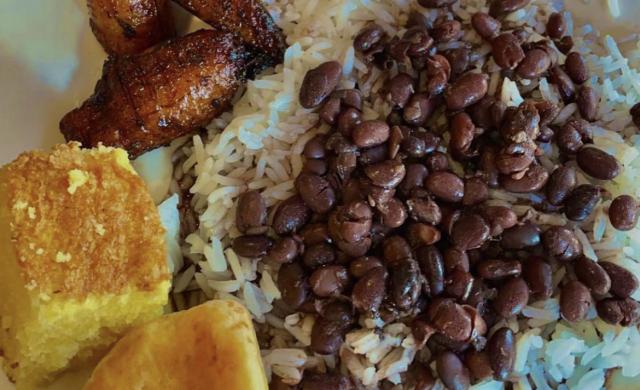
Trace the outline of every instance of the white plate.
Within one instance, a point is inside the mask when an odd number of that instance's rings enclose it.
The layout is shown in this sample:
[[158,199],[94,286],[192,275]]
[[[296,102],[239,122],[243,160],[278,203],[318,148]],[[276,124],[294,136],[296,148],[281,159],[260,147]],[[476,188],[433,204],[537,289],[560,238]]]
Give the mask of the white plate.
[[[95,40],[89,28],[85,0],[0,0],[0,127],[0,164],[12,161],[21,151],[38,148],[47,148],[63,139],[58,130],[58,122],[63,115],[90,95],[100,74],[105,55]],[[640,9],[637,5],[638,0],[618,0],[622,10],[620,18],[612,20],[606,9],[607,0],[567,0],[567,6],[576,13],[577,24],[589,21],[601,31],[620,37],[640,31]],[[186,31],[202,25],[181,12],[178,20],[179,30]],[[0,373],[0,390],[14,389]],[[73,386],[65,384],[58,389],[73,390]]]

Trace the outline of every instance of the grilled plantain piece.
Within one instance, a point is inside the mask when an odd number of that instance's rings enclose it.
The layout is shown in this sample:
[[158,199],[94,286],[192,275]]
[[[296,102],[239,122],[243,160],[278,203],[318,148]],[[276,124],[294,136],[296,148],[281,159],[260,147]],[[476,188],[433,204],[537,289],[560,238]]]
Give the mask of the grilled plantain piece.
[[135,54],[174,36],[175,32],[173,17],[170,11],[169,0],[87,0],[90,16],[90,24],[93,32],[99,42],[108,53],[114,55]]
[[268,65],[281,64],[286,46],[284,35],[262,4],[260,0],[173,0],[194,15],[213,27],[237,33],[253,49],[267,56],[270,60]]
[[247,55],[244,45],[239,42],[234,34],[211,30],[200,30],[186,36],[174,39],[135,56],[126,56],[107,60],[104,66],[102,77],[97,84],[93,95],[78,108],[66,114],[60,122],[60,129],[67,140],[80,141],[85,148],[102,144],[126,149],[132,159],[148,150],[167,144],[174,139],[195,131],[229,108],[233,97],[244,81]]

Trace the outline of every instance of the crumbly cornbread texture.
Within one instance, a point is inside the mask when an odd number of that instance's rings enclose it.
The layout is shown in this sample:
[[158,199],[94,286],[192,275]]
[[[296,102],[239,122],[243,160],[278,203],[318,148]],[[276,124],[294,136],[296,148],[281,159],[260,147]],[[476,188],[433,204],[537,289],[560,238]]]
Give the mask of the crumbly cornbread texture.
[[98,357],[130,327],[160,316],[167,301],[170,278],[167,267],[164,234],[156,208],[142,181],[129,164],[126,152],[120,149],[101,147],[89,150],[80,149],[78,143],[57,146],[50,152],[36,151],[22,154],[12,163],[0,169],[0,300],[0,345],[5,371],[20,389],[30,389],[53,378],[60,371],[71,365],[77,366]]
[[267,390],[268,386],[261,361],[259,348],[250,315],[240,303],[226,300],[210,301],[186,311],[174,313],[132,330],[123,337],[97,366],[84,390],[135,390],[139,389],[188,390]]

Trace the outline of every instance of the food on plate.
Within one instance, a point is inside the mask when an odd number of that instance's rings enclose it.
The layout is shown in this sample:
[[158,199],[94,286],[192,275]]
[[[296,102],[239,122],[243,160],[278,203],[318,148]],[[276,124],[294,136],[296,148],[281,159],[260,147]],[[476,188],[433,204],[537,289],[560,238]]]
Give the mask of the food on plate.
[[129,328],[160,316],[166,303],[171,281],[167,266],[167,250],[158,212],[142,181],[132,168],[125,150],[100,146],[95,149],[81,149],[78,142],[55,146],[51,152],[26,152],[0,170],[0,263],[3,270],[0,274],[0,315],[2,327],[0,334],[0,348],[3,352],[3,369],[20,389],[28,389],[52,379],[59,372],[72,365],[80,365],[99,356]]
[[197,289],[180,289],[180,309],[206,298],[235,296],[243,301],[255,317],[265,365],[274,388],[438,388],[437,380],[449,388],[600,388],[613,367],[619,367],[627,378],[640,374],[636,351],[640,350],[640,322],[637,207],[640,160],[637,130],[629,111],[638,98],[634,85],[639,79],[611,39],[600,40],[592,30],[574,25],[567,14],[548,1],[442,1],[350,3],[354,10],[343,9],[340,0],[301,4],[282,0],[272,4],[291,45],[277,74],[259,77],[236,104],[232,117],[223,116],[178,153],[177,179],[191,185],[192,202],[200,223],[185,239],[193,263],[177,273]]
[[253,48],[266,55],[270,58],[270,65],[281,63],[286,45],[284,36],[263,5],[261,0],[175,0],[181,6],[208,24],[215,28],[238,33],[243,40]]
[[247,56],[244,46],[230,33],[208,30],[200,30],[156,46],[138,55],[112,58],[105,63],[102,76],[96,85],[94,94],[79,107],[65,115],[60,122],[60,129],[67,140],[80,141],[84,147],[93,147],[102,144],[126,149],[132,159],[146,151],[167,144],[178,137],[192,133],[229,108],[233,97],[244,82]]
[[87,4],[90,14],[90,26],[95,36],[107,53],[114,55],[136,54],[174,36],[175,32],[173,17],[171,13],[169,0],[87,0]]
[[171,314],[138,327],[127,333],[99,363],[84,389],[89,390],[109,390],[158,389],[177,390],[188,389],[267,390],[268,386],[260,356],[260,352],[250,315],[239,302],[228,300],[212,300],[186,311]]

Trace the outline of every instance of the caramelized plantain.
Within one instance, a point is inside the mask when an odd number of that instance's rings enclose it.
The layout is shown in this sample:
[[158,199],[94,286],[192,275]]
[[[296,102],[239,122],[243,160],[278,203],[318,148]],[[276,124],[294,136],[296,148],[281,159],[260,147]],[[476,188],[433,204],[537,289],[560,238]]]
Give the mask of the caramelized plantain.
[[90,14],[90,24],[94,34],[107,53],[114,55],[135,54],[174,36],[175,32],[174,23],[168,0],[87,0],[87,4]]
[[125,148],[132,159],[148,150],[167,144],[174,139],[195,131],[229,108],[233,97],[244,82],[247,54],[243,44],[239,42],[234,34],[211,30],[200,30],[149,49],[138,55],[113,58],[106,61],[101,78],[96,85],[94,94],[79,107],[65,115],[60,122],[60,129],[67,140],[80,141],[86,148],[101,144]]

